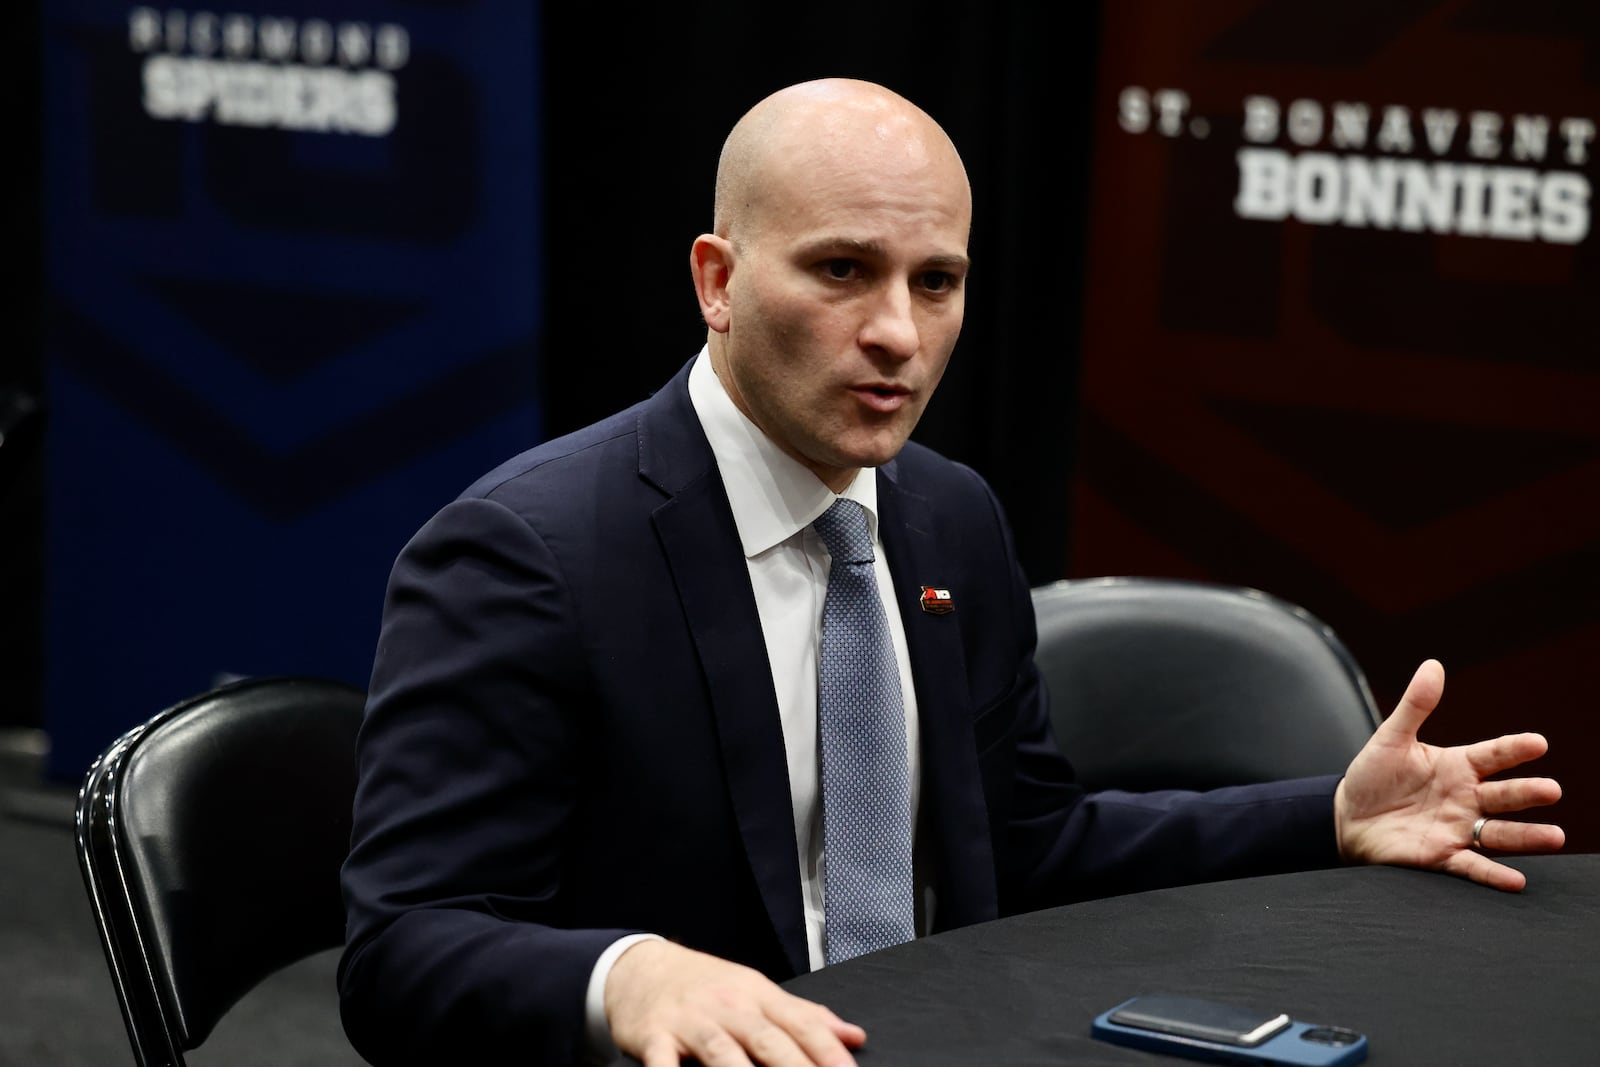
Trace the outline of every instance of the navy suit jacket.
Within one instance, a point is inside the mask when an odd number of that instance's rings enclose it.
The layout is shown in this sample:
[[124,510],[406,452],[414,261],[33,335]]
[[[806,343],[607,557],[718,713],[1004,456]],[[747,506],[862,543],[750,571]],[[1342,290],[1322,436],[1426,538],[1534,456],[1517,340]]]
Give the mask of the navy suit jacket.
[[[757,609],[732,515],[712,454],[688,398],[685,369],[658,395],[608,420],[520,455],[486,476],[432,519],[404,549],[392,574],[362,735],[352,851],[343,872],[349,931],[339,979],[347,1033],[373,1062],[573,1062],[581,1049],[584,989],[597,955],[623,932],[648,930],[785,979],[808,968],[797,852],[781,730]],[[1084,794],[1055,745],[1036,667],[1032,606],[998,502],[976,473],[913,444],[878,472],[880,529],[907,638],[922,725],[920,846],[936,895],[935,930],[1088,896],[1336,862],[1329,779],[1192,794]],[[919,609],[921,585],[949,589],[955,611],[937,616]]]

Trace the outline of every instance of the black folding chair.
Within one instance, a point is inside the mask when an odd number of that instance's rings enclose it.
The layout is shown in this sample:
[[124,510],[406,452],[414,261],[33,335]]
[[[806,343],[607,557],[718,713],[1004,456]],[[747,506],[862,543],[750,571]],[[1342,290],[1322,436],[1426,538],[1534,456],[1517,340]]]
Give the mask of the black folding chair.
[[245,680],[184,701],[121,736],[90,767],[77,800],[76,827],[81,868],[136,1060],[145,1067],[183,1067],[183,1053],[197,1048],[231,1007],[260,981],[290,963],[343,942],[344,918],[338,875],[348,848],[355,781],[354,747],[365,701],[361,690],[339,683],[298,677]]
[[1252,589],[1151,578],[1107,578],[1060,582],[1032,590],[1039,633],[1036,660],[1050,694],[1053,730],[1082,782],[1092,789],[1198,789],[1342,772],[1381,720],[1363,673],[1332,630],[1300,607]]

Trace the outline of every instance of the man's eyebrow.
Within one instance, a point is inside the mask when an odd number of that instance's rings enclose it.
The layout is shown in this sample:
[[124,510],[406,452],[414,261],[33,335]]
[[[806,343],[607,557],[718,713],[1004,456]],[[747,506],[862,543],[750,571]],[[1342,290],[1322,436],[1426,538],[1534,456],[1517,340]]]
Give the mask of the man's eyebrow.
[[815,239],[801,246],[798,253],[801,258],[809,258],[840,254],[852,254],[870,257],[881,257],[885,255],[885,247],[878,241],[840,236],[829,236]]
[[966,273],[970,268],[970,260],[967,256],[952,254],[941,254],[930,257],[924,264],[931,268],[944,268]]
[[[875,240],[838,236],[820,238],[802,245],[798,250],[798,258],[805,259],[844,254],[883,259],[888,253],[882,243]],[[964,272],[970,269],[970,259],[963,255],[946,253],[931,256],[922,262],[923,268],[936,269],[946,269]]]

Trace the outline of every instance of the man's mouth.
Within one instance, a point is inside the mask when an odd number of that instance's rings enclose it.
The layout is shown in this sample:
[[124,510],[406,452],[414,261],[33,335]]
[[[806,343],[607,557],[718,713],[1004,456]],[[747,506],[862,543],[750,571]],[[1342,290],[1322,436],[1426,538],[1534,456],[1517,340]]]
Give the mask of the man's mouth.
[[903,386],[884,383],[870,383],[852,387],[852,392],[860,398],[864,404],[875,411],[890,412],[897,410],[906,404],[910,399],[911,391]]

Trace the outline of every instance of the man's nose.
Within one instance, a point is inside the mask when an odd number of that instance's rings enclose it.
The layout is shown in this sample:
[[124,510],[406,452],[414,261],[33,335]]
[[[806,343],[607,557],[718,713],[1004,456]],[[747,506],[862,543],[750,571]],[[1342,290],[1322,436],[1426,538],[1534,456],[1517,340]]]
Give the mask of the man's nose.
[[896,360],[906,360],[914,356],[920,347],[920,333],[914,316],[913,297],[907,285],[891,284],[883,287],[877,295],[862,326],[860,340],[864,347],[878,350]]

